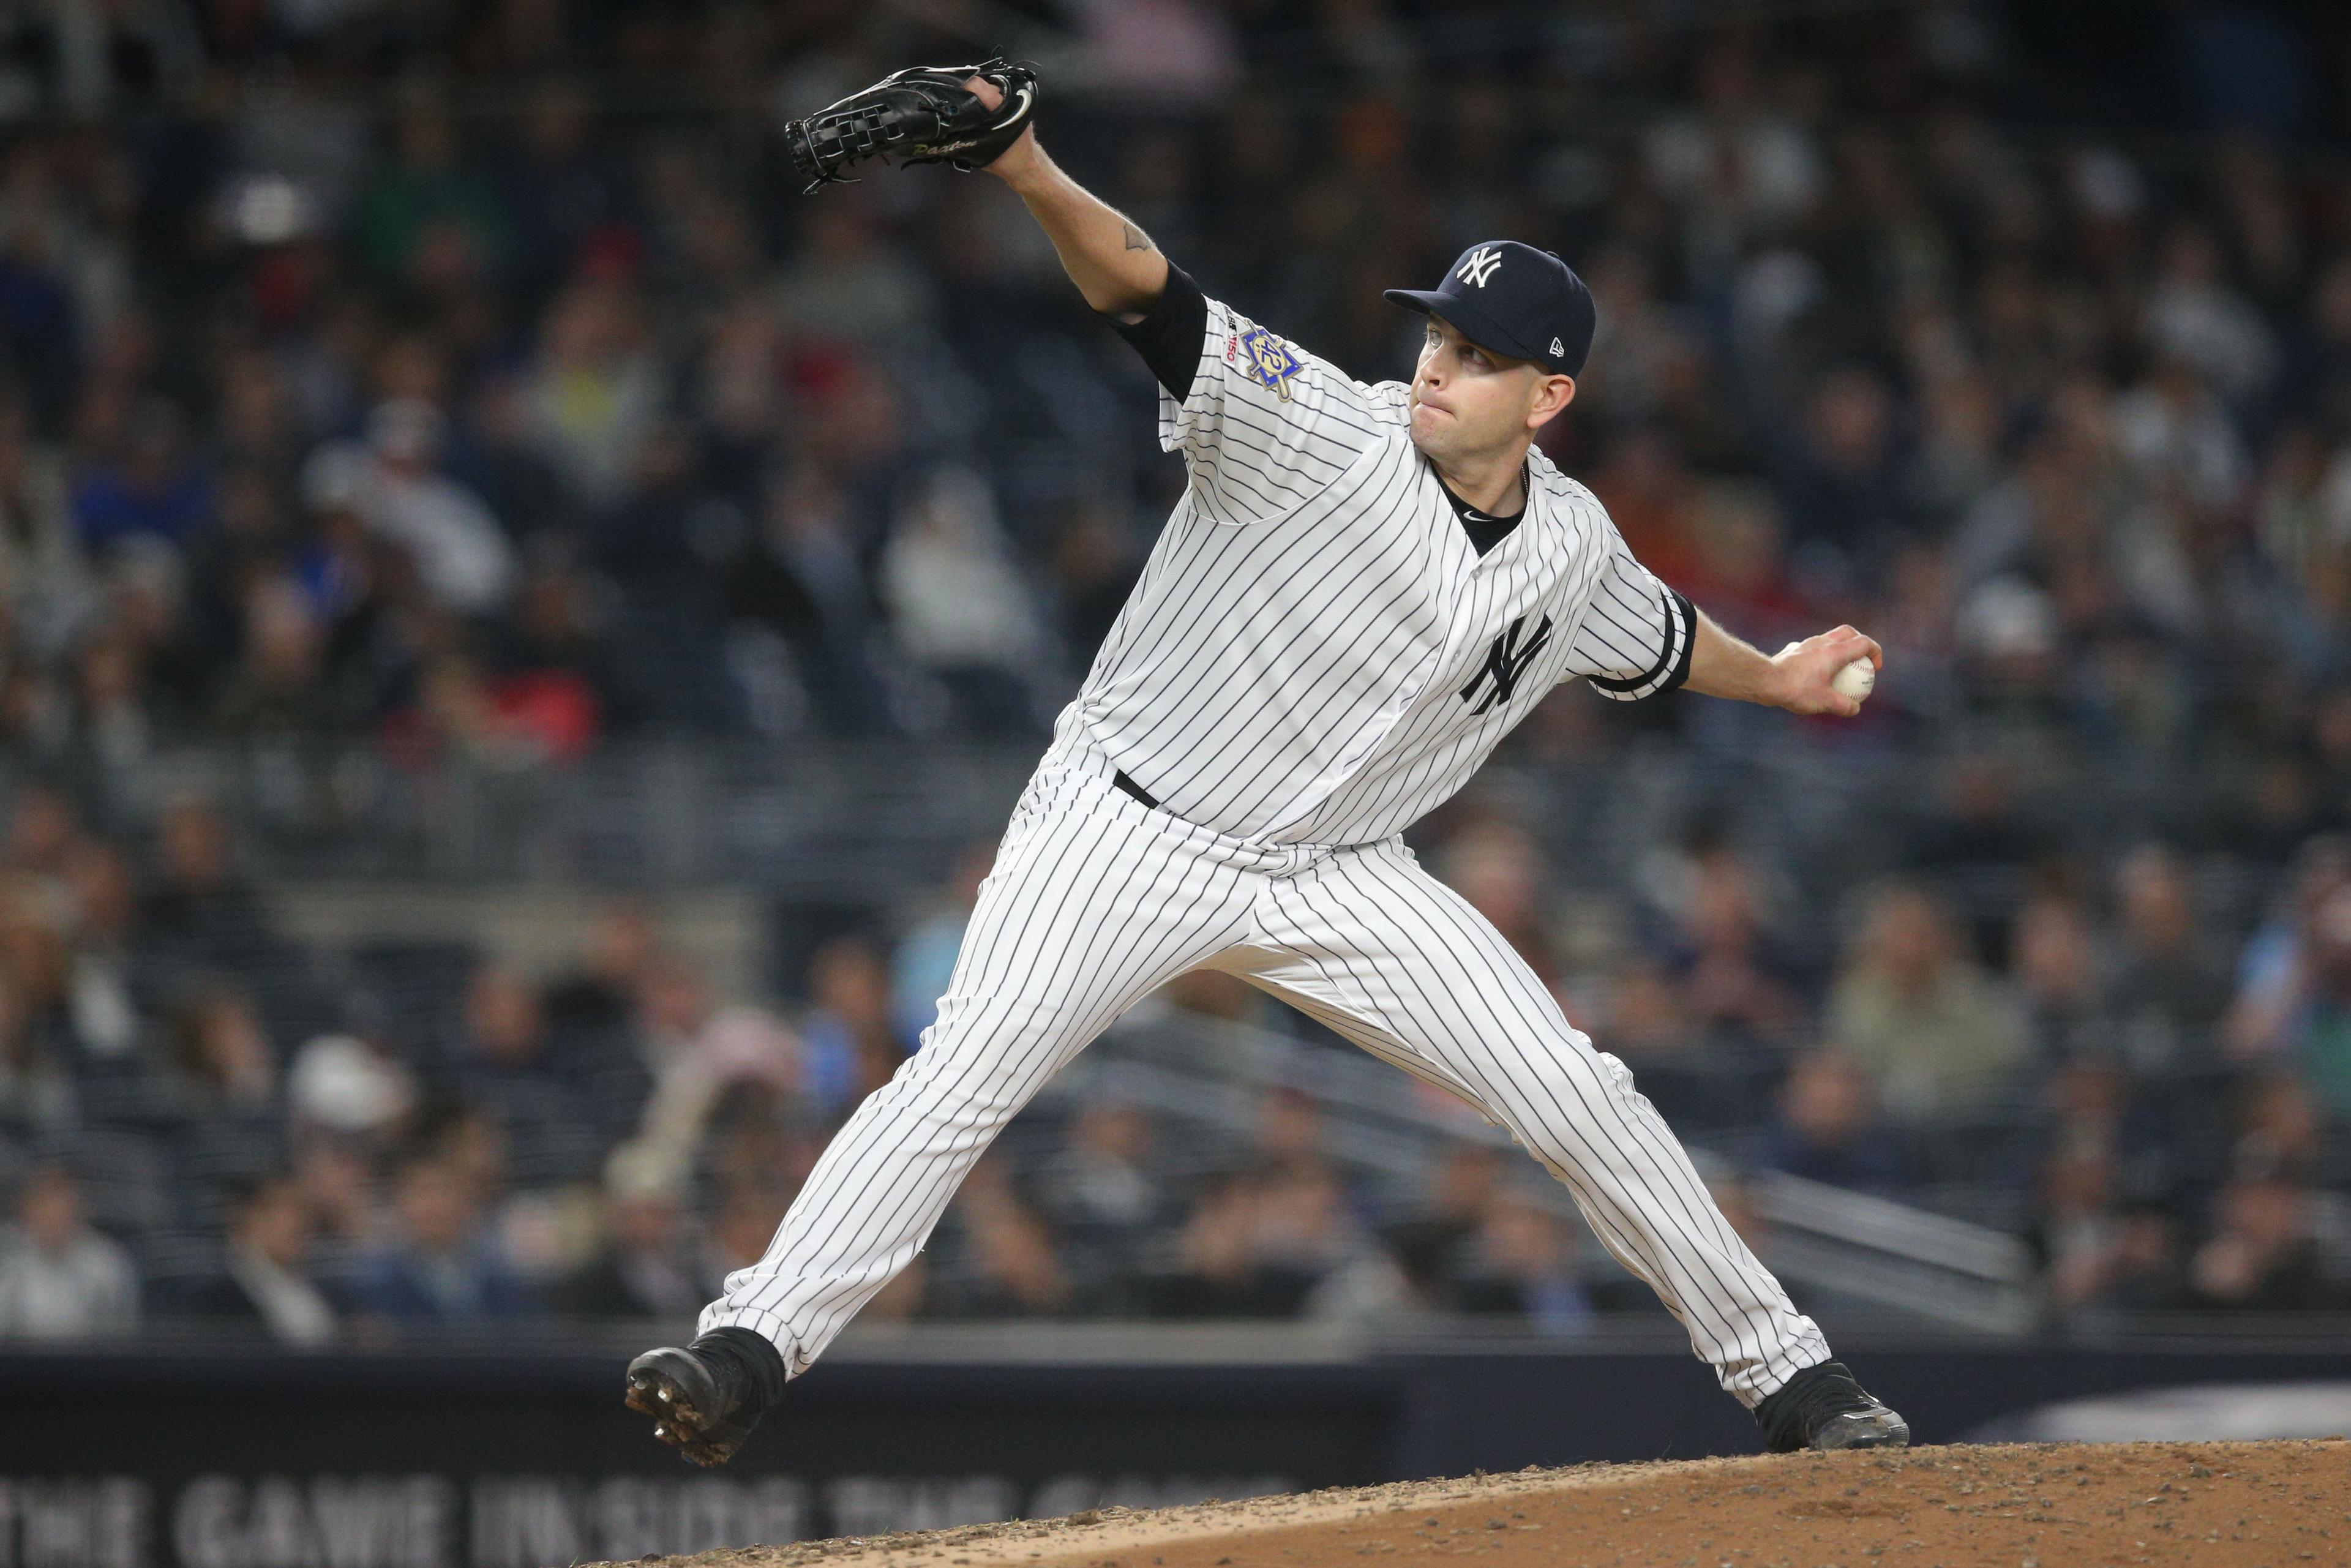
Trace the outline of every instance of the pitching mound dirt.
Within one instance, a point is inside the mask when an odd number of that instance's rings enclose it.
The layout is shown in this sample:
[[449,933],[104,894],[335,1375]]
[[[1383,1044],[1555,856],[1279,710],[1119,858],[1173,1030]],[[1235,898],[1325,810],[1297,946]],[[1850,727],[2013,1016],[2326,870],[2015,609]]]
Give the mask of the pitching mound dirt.
[[1482,1568],[1554,1568],[1565,1564],[1754,1568],[1933,1564],[1942,1568],[2071,1568],[2077,1564],[2198,1564],[2201,1568],[2351,1563],[2351,1441],[1925,1448],[1894,1454],[1806,1455],[1528,1471],[1152,1511],[1107,1509],[1056,1520],[975,1526],[950,1531],[720,1551],[671,1562],[674,1568],[1352,1568],[1366,1558],[1471,1558]]

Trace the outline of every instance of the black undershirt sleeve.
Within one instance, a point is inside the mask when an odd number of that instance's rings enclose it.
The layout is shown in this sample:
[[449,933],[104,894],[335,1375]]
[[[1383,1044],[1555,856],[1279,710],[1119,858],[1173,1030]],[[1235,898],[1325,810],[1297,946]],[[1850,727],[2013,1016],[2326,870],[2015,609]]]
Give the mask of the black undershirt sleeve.
[[1187,400],[1204,348],[1207,319],[1207,300],[1198,285],[1171,261],[1166,284],[1160,297],[1144,311],[1142,320],[1131,324],[1118,320],[1116,314],[1103,313],[1113,329],[1134,347],[1160,383],[1179,404]]

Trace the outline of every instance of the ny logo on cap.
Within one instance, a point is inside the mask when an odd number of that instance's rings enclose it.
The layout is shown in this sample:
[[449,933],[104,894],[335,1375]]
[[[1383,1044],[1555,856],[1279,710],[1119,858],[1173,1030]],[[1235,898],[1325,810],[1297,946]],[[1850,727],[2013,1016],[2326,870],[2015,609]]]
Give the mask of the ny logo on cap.
[[1482,288],[1502,262],[1502,256],[1493,246],[1484,246],[1465,258],[1456,276]]

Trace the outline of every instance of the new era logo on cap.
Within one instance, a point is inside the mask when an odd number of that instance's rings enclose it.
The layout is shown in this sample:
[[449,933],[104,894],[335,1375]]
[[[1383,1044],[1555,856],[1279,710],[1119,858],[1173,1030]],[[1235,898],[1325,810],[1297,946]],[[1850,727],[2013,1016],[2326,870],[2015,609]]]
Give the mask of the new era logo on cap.
[[1384,298],[1405,308],[1440,317],[1475,344],[1509,358],[1535,361],[1552,373],[1579,376],[1590,350],[1596,322],[1592,298],[1584,284],[1556,254],[1509,239],[1480,243],[1463,252],[1435,290],[1388,289]]
[[1483,288],[1493,273],[1500,267],[1502,257],[1493,246],[1479,247],[1462,261],[1456,276]]

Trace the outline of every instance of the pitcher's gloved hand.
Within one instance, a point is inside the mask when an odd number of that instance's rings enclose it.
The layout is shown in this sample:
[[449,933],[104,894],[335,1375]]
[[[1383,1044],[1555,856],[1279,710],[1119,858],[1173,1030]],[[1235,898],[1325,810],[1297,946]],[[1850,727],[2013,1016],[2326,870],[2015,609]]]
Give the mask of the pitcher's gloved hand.
[[[997,57],[975,66],[914,68],[902,70],[808,117],[789,121],[783,131],[796,169],[809,181],[803,194],[824,183],[845,182],[841,169],[869,158],[894,159],[902,164],[944,162],[967,172],[987,167],[1014,143],[1033,117],[1039,83],[1034,67]],[[1003,95],[993,109],[963,84],[973,76],[986,79]]]

